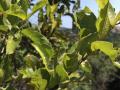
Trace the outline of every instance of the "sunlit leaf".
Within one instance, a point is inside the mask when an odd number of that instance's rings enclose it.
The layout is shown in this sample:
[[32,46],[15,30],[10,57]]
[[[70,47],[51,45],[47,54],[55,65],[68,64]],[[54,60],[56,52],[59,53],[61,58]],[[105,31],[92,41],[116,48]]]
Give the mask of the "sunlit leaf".
[[47,39],[47,38],[43,36],[43,35],[38,32],[33,31],[28,29],[29,30],[26,29],[21,31],[23,32],[22,33],[27,37],[33,41],[32,46],[33,44],[33,46],[39,53],[43,60],[43,62],[47,68],[47,63],[51,58],[53,56],[54,52],[51,45]]
[[114,26],[120,19],[120,11],[116,16],[114,22]]
[[86,72],[87,73],[91,73],[92,69],[92,68],[88,61],[86,60],[82,62],[80,66],[82,70]]
[[9,36],[8,40],[7,41],[6,50],[6,54],[13,54],[15,50],[18,46],[20,42],[20,39],[16,39],[12,36]]
[[100,9],[103,9],[109,1],[110,0],[96,0],[97,3]]
[[23,20],[25,20],[27,17],[26,13],[20,8],[21,7],[16,4],[14,4],[10,6],[10,9],[5,12],[6,14],[16,16]]
[[33,69],[31,68],[27,68],[25,69],[19,70],[19,73],[23,75],[23,78],[30,78],[31,80],[30,79],[30,84],[34,86],[35,88],[35,90],[45,90],[47,84],[47,80],[43,79],[41,75],[40,70],[33,71]]
[[37,4],[36,3],[32,9],[32,13],[29,14],[28,19],[30,17],[39,10],[43,8],[47,3],[47,0],[43,0],[39,1]]
[[110,22],[108,16],[108,10],[109,4],[108,4],[103,8],[105,9],[100,10],[100,14],[96,22],[96,26],[99,38],[99,39],[103,39],[107,36],[109,32],[111,27]]
[[0,70],[0,84],[1,84],[3,79],[4,73],[3,69],[1,67]]
[[108,17],[110,21],[110,23],[113,27],[115,25],[114,20],[116,15],[115,10],[112,6],[113,5],[109,4],[108,9]]
[[0,3],[0,12],[4,10],[3,9]]
[[113,44],[109,42],[105,41],[96,41],[92,43],[91,46],[91,50],[94,51],[99,50],[103,52],[103,53],[107,55],[112,59],[110,60],[115,60],[115,59],[117,56],[117,49],[116,51],[113,47]]

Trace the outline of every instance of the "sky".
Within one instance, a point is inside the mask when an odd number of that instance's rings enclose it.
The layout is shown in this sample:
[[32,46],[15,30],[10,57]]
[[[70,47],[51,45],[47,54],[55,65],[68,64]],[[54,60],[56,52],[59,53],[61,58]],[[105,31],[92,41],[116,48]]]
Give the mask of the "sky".
[[[81,0],[81,4],[80,8],[82,9],[86,6],[87,6],[93,11],[96,16],[98,16],[98,7],[96,1],[97,0]],[[62,23],[61,27],[72,28],[72,21],[71,17],[67,16],[63,16],[65,17],[62,17]],[[120,10],[120,0],[110,0],[111,3],[114,8],[115,8],[117,14]],[[31,22],[33,23],[37,23],[37,13],[33,15],[30,19]]]

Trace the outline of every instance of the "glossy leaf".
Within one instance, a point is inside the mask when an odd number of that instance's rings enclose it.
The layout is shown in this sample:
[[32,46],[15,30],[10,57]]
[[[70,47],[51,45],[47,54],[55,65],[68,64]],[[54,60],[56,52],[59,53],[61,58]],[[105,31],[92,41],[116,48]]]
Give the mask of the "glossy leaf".
[[109,1],[110,0],[96,0],[97,3],[100,9],[103,9]]
[[113,5],[109,4],[108,9],[108,17],[110,21],[110,23],[113,27],[115,25],[114,20],[116,16],[115,9],[111,6]]
[[32,46],[33,44],[33,46],[39,53],[43,60],[43,62],[47,68],[47,63],[51,58],[53,56],[54,52],[51,45],[47,39],[47,38],[43,36],[43,35],[38,32],[33,31],[28,29],[29,30],[26,29],[24,30],[22,30],[23,35],[24,35],[33,41]]
[[109,3],[105,5],[104,9],[100,10],[100,14],[96,22],[96,26],[99,38],[100,39],[104,39],[107,35],[109,32],[111,27],[110,22],[108,16],[108,11]]
[[16,16],[23,20],[27,19],[27,15],[26,14],[17,4],[14,4],[10,6],[10,9],[5,12],[6,14]]
[[113,44],[109,42],[105,41],[96,41],[92,43],[91,46],[91,50],[94,51],[99,50],[103,52],[103,53],[107,55],[112,59],[110,60],[115,60],[115,59],[117,56],[117,49],[116,51],[113,47]]

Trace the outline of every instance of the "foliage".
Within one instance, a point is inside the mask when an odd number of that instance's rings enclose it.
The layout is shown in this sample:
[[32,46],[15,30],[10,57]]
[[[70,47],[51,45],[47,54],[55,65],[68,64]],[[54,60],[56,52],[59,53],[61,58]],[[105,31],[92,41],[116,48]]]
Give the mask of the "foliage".
[[[94,77],[95,73],[104,72],[102,67],[108,63],[105,69],[113,71],[113,68],[120,68],[120,64],[118,59],[119,53],[119,46],[114,47],[114,43],[108,39],[110,33],[113,27],[114,28],[116,24],[120,19],[120,13],[116,14],[113,7],[108,0],[96,0],[99,7],[99,14],[98,19],[94,14],[87,6],[82,10],[80,10],[80,0],[38,0],[36,4],[32,4],[32,0],[0,0],[0,87],[1,90],[57,90],[55,89],[64,90],[68,89],[77,90],[93,90],[95,84],[95,80],[104,84],[101,80]],[[62,22],[61,17],[64,16],[70,16],[73,20],[72,24],[73,24],[72,30],[60,30]],[[28,20],[32,17],[38,11],[38,24],[34,25]],[[102,85],[100,90],[104,90],[105,89]],[[73,4],[73,8],[71,10],[70,5]],[[107,70],[105,73],[105,78],[107,75]],[[29,9],[32,12],[28,12]],[[97,71],[95,71],[95,67]]]

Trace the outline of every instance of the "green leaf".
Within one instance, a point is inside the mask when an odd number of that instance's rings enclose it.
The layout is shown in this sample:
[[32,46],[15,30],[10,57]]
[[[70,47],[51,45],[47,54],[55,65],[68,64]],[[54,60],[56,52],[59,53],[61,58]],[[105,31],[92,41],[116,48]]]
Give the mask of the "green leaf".
[[96,0],[97,3],[100,9],[103,9],[109,1],[110,0]]
[[75,52],[78,45],[78,42],[76,42],[68,49],[68,53],[71,54]]
[[112,63],[117,67],[120,68],[120,63],[116,61]]
[[26,20],[27,19],[27,15],[26,14],[21,8],[21,7],[16,4],[12,4],[9,9],[5,12],[6,14],[16,16],[23,20]]
[[103,41],[94,41],[96,42],[92,42],[91,46],[91,50],[94,51],[99,50],[103,52],[103,53],[107,55],[112,59],[110,60],[115,60],[115,59],[117,56],[117,49],[116,51],[113,47],[113,44],[109,42]]
[[37,32],[27,29],[29,30],[26,29],[22,30],[23,35],[24,35],[33,41],[32,46],[33,44],[33,46],[38,52],[42,58],[43,62],[47,68],[47,63],[51,58],[54,54],[54,53],[53,49],[50,43],[47,39],[46,37],[41,34],[39,33],[41,32]]
[[8,31],[9,27],[4,25],[0,25],[0,31],[6,31],[4,32]]
[[113,5],[109,4],[108,9],[108,17],[110,21],[110,23],[113,27],[115,25],[114,21],[116,16],[115,9],[111,6]]
[[83,70],[87,73],[91,73],[92,69],[92,68],[88,61],[86,60],[84,61],[80,64],[80,68]]
[[37,68],[38,64],[40,63],[38,58],[35,56],[31,54],[29,54],[25,56],[24,59],[25,64],[27,67],[36,68]]
[[4,72],[2,68],[0,68],[0,84],[2,84],[2,81],[4,76]]
[[57,65],[55,69],[56,74],[57,74],[60,80],[60,82],[62,82],[69,79],[68,75],[66,71],[62,65]]
[[116,16],[114,20],[113,26],[114,25],[120,20],[120,11]]
[[17,3],[18,1],[24,11],[26,14],[30,6],[30,1],[28,0],[18,0]]
[[88,34],[87,36],[85,36],[82,38],[81,39],[79,42],[76,50],[80,52],[81,55],[83,55],[87,53],[90,53],[90,46],[93,41],[95,41],[98,37],[97,33],[92,33]]
[[4,11],[3,10],[2,6],[1,5],[0,3],[0,12]]
[[37,4],[36,3],[32,9],[32,13],[29,14],[28,17],[29,18],[35,13],[39,10],[41,9],[47,4],[48,0],[43,0],[39,1]]
[[[74,54],[70,54],[64,53],[60,58],[60,59],[63,63],[64,67],[65,67],[66,71],[71,72],[73,72],[77,70],[79,66],[78,63],[78,58],[75,54],[74,52]],[[73,57],[73,55],[74,55],[74,56]]]
[[108,16],[108,11],[109,3],[103,8],[105,9],[100,10],[100,14],[96,22],[96,26],[99,38],[99,39],[103,39],[108,35],[108,31],[109,32],[111,27],[110,22]]
[[20,39],[17,39],[16,37],[16,39],[12,36],[10,35],[8,38],[6,48],[6,54],[13,54],[15,50],[18,46],[20,42]]
[[11,4],[11,0],[0,0],[0,6],[1,6],[3,10],[7,10],[10,6]]
[[[95,30],[97,30],[95,25],[96,21],[96,17],[91,10],[87,7],[85,7],[84,10],[81,11],[76,13],[77,21],[79,25],[82,29],[84,28],[85,29],[83,33],[84,34],[80,36],[85,36],[89,34],[89,33],[93,33],[97,31]],[[81,32],[79,33],[82,33],[82,30],[80,29]]]
[[42,78],[42,77],[39,69],[34,71],[32,70],[34,69],[28,68],[20,70],[19,69],[19,73],[23,75],[23,78],[30,78],[31,80],[30,79],[30,84],[34,86],[35,88],[35,90],[45,90],[46,88],[47,82],[48,81]]
[[3,21],[4,25],[8,27],[9,29],[10,31],[12,27],[12,26],[9,20],[5,17],[3,17]]
[[48,85],[49,88],[52,88],[59,83],[59,79],[55,71],[51,71],[50,74],[50,79]]

